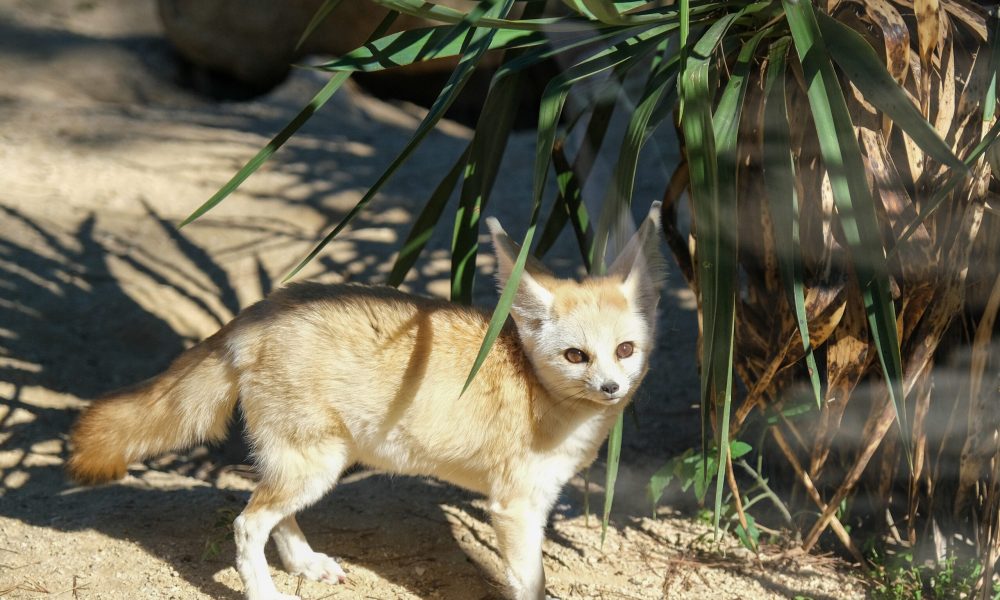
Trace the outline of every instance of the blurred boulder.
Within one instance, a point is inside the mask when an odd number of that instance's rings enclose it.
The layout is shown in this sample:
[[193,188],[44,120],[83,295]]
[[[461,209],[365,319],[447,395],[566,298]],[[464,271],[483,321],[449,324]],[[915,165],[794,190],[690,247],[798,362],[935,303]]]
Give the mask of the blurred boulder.
[[[341,55],[361,45],[384,18],[387,11],[372,3],[355,1],[341,3],[298,50],[294,46],[324,0],[158,0],[159,13],[166,36],[182,57],[198,68],[230,78],[249,87],[265,91],[281,82],[288,73],[291,63],[306,54]],[[450,71],[455,62],[431,61],[405,68],[408,74]],[[425,20],[400,14],[389,32],[429,25]]]

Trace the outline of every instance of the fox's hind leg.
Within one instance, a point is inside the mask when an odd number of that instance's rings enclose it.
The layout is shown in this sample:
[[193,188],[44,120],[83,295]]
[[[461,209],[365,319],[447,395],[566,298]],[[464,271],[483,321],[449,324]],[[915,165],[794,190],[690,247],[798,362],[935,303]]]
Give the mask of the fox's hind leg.
[[272,536],[277,546],[278,552],[286,571],[294,575],[301,575],[310,580],[319,581],[335,584],[345,582],[346,574],[337,562],[331,557],[325,554],[316,552],[312,549],[298,525],[294,516],[288,516],[275,527]]
[[264,549],[268,537],[272,532],[283,563],[289,571],[313,579],[336,583],[343,580],[344,572],[332,558],[312,550],[295,521],[294,514],[320,499],[334,484],[351,459],[347,444],[337,439],[306,445],[280,446],[273,441],[265,447],[257,449],[258,465],[261,472],[261,481],[245,509],[234,523],[237,552],[237,569],[244,584],[248,600],[287,600],[298,597],[278,593],[269,574]]

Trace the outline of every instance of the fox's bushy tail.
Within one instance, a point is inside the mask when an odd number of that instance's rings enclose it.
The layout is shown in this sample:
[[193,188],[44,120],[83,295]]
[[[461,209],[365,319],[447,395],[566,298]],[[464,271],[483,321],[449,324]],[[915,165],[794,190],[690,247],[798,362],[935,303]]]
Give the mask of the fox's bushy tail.
[[94,402],[78,420],[71,434],[71,454],[67,467],[70,476],[82,484],[94,484],[122,478],[129,463],[173,450],[185,448],[204,442],[218,441],[224,437],[238,397],[236,373],[225,357],[223,340],[218,334],[182,353],[164,373],[130,388],[112,394]]

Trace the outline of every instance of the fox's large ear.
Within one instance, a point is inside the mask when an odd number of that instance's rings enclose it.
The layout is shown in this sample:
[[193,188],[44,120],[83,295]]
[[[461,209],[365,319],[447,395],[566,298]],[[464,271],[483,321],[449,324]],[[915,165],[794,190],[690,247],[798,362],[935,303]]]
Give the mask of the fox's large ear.
[[660,216],[661,202],[655,201],[651,206],[649,213],[607,272],[611,275],[617,275],[623,279],[623,290],[627,298],[652,320],[666,276],[666,261],[660,249]]
[[[535,257],[528,255],[512,305],[512,313],[519,325],[524,324],[528,320],[544,319],[549,313],[553,300],[553,294],[539,281],[553,276]],[[490,217],[485,220],[492,237],[498,268],[496,276],[499,289],[502,291],[508,280],[521,248],[519,244],[513,241],[503,229],[496,218]]]

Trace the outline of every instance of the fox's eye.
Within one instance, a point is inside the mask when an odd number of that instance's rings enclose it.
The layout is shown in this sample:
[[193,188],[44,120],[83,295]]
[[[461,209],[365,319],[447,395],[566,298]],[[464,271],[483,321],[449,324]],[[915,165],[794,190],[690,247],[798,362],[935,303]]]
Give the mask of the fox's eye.
[[588,355],[581,350],[576,348],[571,348],[565,351],[564,356],[568,362],[576,364],[579,363],[587,362],[589,359]]
[[633,343],[629,342],[624,342],[619,344],[616,350],[616,354],[619,359],[624,359],[630,357],[634,351],[634,347]]

